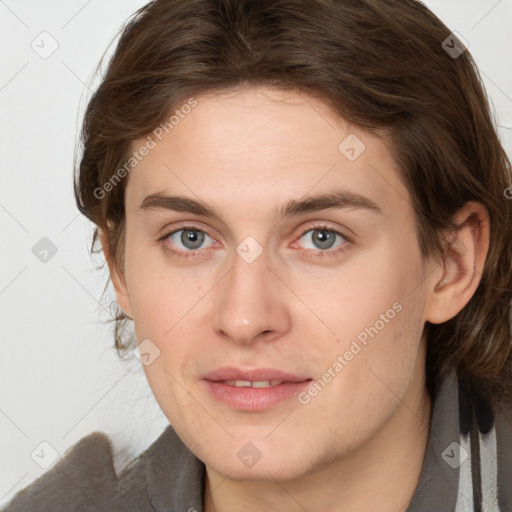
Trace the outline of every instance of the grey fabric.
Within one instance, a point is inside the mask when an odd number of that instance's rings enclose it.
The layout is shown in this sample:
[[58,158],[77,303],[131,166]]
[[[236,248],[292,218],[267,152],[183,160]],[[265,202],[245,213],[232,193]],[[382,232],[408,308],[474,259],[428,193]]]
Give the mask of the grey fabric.
[[498,500],[501,512],[512,512],[512,410],[508,407],[498,407],[503,412],[497,416],[496,423],[496,431],[498,450],[497,449],[498,463]]
[[431,416],[429,438],[421,475],[413,498],[407,512],[415,512],[454,511],[456,506],[459,473],[459,469],[451,467],[442,457],[443,452],[454,442],[459,442],[458,384],[455,372],[453,370],[442,383],[435,396],[434,405]]
[[[113,468],[111,444],[107,437],[99,433],[90,434],[74,445],[57,465],[15,496],[3,512],[117,512],[203,512],[203,499],[205,472],[204,464],[193,455],[169,426],[154,443],[117,477]],[[459,482],[459,468],[446,463],[446,449],[454,442],[459,442],[458,386],[456,374],[451,372],[436,392],[432,415],[427,449],[419,482],[407,512],[426,512],[455,511]],[[512,499],[510,480],[512,460],[512,416],[497,411],[496,434],[498,445],[498,481],[500,512],[512,512]],[[472,496],[466,496],[467,503],[472,502]]]
[[142,454],[117,478],[113,467],[111,443],[105,435],[96,432],[81,439],[54,467],[25,489],[19,492],[3,511],[6,512],[122,512],[187,511],[191,509],[202,511],[204,472],[204,465],[184,445],[171,427],[168,427],[152,445]]

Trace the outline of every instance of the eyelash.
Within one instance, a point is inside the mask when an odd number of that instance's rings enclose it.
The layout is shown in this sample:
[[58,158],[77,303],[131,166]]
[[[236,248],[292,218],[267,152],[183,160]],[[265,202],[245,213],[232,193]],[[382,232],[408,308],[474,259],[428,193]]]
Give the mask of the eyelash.
[[[323,231],[337,235],[343,238],[344,242],[335,249],[318,250],[306,249],[314,259],[320,260],[325,257],[335,257],[347,250],[346,245],[352,243],[351,239],[341,232],[337,230],[324,225],[315,225],[304,230],[297,239],[301,238],[306,234],[312,231]],[[193,226],[183,226],[180,228],[169,232],[158,239],[158,242],[162,243],[165,250],[174,257],[186,259],[194,256],[203,250],[199,249],[189,251],[177,251],[164,244],[165,240],[172,235],[180,231],[189,230],[203,233],[207,235],[206,231],[197,228]]]

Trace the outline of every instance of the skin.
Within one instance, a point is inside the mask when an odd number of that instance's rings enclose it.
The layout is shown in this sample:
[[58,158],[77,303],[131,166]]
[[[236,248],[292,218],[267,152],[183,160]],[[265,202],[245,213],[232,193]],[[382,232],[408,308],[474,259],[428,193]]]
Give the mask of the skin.
[[[425,340],[422,334],[425,322],[444,322],[461,310],[476,290],[488,246],[488,216],[482,205],[470,202],[456,215],[461,228],[445,261],[423,260],[417,241],[415,215],[389,150],[384,141],[341,120],[321,101],[297,92],[255,87],[196,97],[198,103],[131,172],[126,190],[126,242],[124,268],[118,268],[110,257],[106,235],[101,238],[120,307],[133,319],[138,342],[148,338],[160,351],[160,355],[144,369],[150,386],[162,410],[186,445],[207,465],[205,511],[259,510],[390,511],[405,510],[412,497],[420,475],[428,438],[432,403],[425,387]],[[205,373],[221,366],[276,368],[318,381],[366,327],[372,326],[397,302],[403,307],[306,405],[293,398],[261,412],[238,411],[212,398],[202,379]],[[379,206],[381,213],[361,208],[331,208],[277,220],[276,211],[292,199],[299,199],[340,188],[365,196]],[[158,192],[200,199],[219,211],[220,219],[162,209],[139,210],[144,197]],[[192,253],[179,239],[182,232],[159,241],[166,234],[185,226],[206,232],[204,242],[193,256],[179,258],[164,249]],[[350,134],[355,134],[367,147],[355,161],[349,161],[337,147]],[[235,251],[247,236],[253,236],[263,252],[250,264]],[[236,455],[250,441],[262,455],[252,467],[245,466]],[[318,247],[317,226],[342,232],[329,249]]]

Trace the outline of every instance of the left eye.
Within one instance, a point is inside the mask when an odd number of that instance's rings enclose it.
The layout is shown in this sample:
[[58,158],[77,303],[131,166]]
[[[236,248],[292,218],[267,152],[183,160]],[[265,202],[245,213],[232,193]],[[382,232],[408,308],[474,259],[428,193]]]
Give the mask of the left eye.
[[[186,250],[194,250],[199,249],[204,242],[206,237],[213,239],[203,231],[196,229],[185,228],[176,231],[170,234],[165,237],[171,241],[172,245],[176,246],[178,241],[181,243]],[[179,246],[178,244],[178,248],[181,249]]]
[[337,245],[342,245],[346,240],[344,236],[336,230],[321,228],[315,228],[304,232],[300,238],[305,238],[311,242],[311,243],[317,245],[314,247],[304,247],[307,249],[317,250],[319,249],[323,250],[327,250],[332,248],[335,242],[337,237],[342,241]]

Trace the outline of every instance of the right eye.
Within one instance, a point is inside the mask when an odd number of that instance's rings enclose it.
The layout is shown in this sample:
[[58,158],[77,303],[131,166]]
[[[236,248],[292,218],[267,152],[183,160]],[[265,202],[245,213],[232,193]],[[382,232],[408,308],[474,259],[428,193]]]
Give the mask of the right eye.
[[[214,241],[206,232],[197,228],[190,226],[186,226],[176,230],[172,231],[166,234],[159,239],[164,245],[166,250],[179,257],[189,257],[194,255],[199,252],[202,245],[207,237]],[[173,248],[178,246],[178,249]]]

